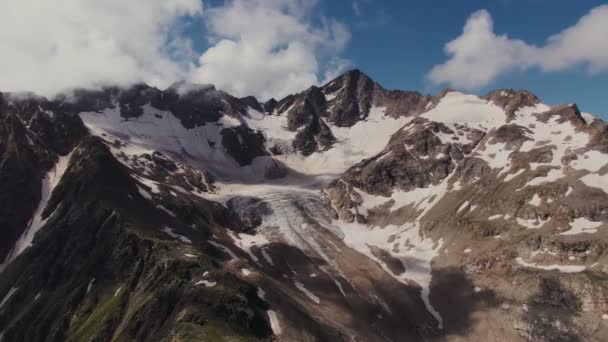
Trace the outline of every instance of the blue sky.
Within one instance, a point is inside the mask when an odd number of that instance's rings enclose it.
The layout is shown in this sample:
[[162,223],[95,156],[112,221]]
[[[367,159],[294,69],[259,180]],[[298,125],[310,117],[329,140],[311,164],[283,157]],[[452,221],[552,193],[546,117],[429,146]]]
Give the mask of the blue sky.
[[[341,12],[346,21],[351,23],[353,37],[345,53],[357,67],[365,71],[387,88],[413,89],[434,94],[443,87],[425,82],[425,75],[433,66],[447,59],[443,49],[444,44],[459,35],[466,20],[474,12],[480,9],[487,9],[494,19],[495,31],[537,45],[542,45],[548,37],[574,24],[593,7],[600,5],[603,1],[531,0],[459,1],[445,1],[433,0],[412,2],[411,1],[375,1],[364,8],[369,10],[359,18],[342,6],[337,6],[337,1],[327,2],[327,10],[338,16]],[[528,89],[549,104],[576,102],[582,110],[608,117],[608,72],[591,75],[581,66],[565,71],[544,73],[534,69],[500,78],[489,85],[476,90],[481,93],[498,88]],[[365,25],[366,22],[377,23],[376,25]]]
[[[493,18],[496,34],[506,34],[511,38],[520,39],[531,45],[544,45],[549,37],[573,25],[593,8],[606,3],[601,1],[536,0],[500,0],[482,1],[478,0],[456,1],[435,0],[419,1],[383,0],[334,1],[320,0],[317,14],[337,19],[348,26],[352,36],[342,54],[350,63],[351,67],[361,69],[385,87],[391,89],[417,90],[423,93],[435,94],[448,85],[442,84],[433,84],[426,79],[426,75],[433,66],[446,61],[445,44],[460,35],[465,23],[471,14],[481,9],[487,10]],[[608,101],[605,96],[608,89],[608,72],[591,73],[582,65],[576,65],[563,70],[552,72],[543,72],[534,67],[522,72],[515,72],[503,75],[484,86],[461,90],[482,94],[498,88],[529,89],[548,104],[577,103],[582,111],[591,112],[608,119]],[[198,51],[202,52],[209,47],[206,40],[198,38],[207,36],[204,26],[195,26],[190,31]],[[208,7],[221,6],[224,0],[206,1]],[[358,14],[353,8],[358,6]]]
[[237,96],[253,95],[263,100],[304,90],[314,84],[320,84],[350,68],[359,68],[388,89],[416,90],[434,95],[447,86],[471,93],[483,94],[498,88],[526,89],[536,94],[547,104],[577,103],[582,110],[608,118],[608,6],[606,2],[587,0],[430,0],[424,1],[378,0],[121,0],[88,1],[56,0],[31,6],[27,1],[0,1],[0,20],[13,30],[0,35],[0,46],[4,47],[0,60],[0,91],[32,91],[45,96],[52,96],[75,88],[105,85],[128,85],[141,81],[162,88],[180,80],[198,83],[210,83]]

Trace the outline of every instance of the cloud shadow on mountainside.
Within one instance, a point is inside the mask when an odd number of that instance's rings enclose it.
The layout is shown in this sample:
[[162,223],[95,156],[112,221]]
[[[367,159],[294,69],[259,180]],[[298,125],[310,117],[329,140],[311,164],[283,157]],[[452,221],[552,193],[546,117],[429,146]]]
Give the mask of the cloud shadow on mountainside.
[[526,323],[526,327],[530,330],[525,331],[529,336],[530,339],[545,339],[549,341],[561,341],[576,342],[586,340],[586,337],[575,330],[575,324],[573,318],[577,316],[581,312],[582,304],[577,295],[562,285],[558,277],[549,276],[537,278],[537,283],[538,287],[536,292],[530,295],[526,301],[528,307],[521,318]]
[[431,303],[435,309],[439,312],[442,317],[444,326],[435,339],[441,340],[448,335],[453,335],[466,336],[468,331],[476,322],[473,313],[498,306],[495,292],[490,289],[483,289],[479,292],[475,292],[475,286],[461,269],[454,267],[448,267],[433,270],[432,275],[430,298]]

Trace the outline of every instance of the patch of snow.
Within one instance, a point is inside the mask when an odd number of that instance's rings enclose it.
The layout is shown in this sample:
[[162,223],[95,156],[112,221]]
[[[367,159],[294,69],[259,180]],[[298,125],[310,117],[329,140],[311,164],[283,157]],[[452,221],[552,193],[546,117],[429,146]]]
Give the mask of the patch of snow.
[[302,283],[295,281],[294,284],[298,290],[299,290],[302,292],[314,302],[317,304],[320,304],[320,300],[318,296],[317,296],[313,293],[307,289],[306,289]]
[[334,282],[341,293],[343,297],[346,297],[346,294],[341,284],[337,279],[333,279]]
[[150,200],[152,199],[152,195],[148,192],[138,185],[137,187],[140,194],[140,195],[146,199]]
[[500,126],[506,123],[506,114],[503,109],[494,104],[474,95],[468,95],[453,91],[446,94],[434,108],[427,112],[421,115],[429,120],[446,124],[466,124],[471,127],[481,129],[486,131],[490,128]]
[[[442,318],[431,304],[429,299],[431,276],[431,260],[438,255],[443,241],[435,242],[429,238],[425,238],[418,222],[401,226],[390,225],[385,227],[371,227],[356,223],[335,222],[334,224],[339,226],[344,236],[344,243],[350,247],[378,262],[388,274],[404,284],[409,284],[409,281],[414,281],[422,287],[421,297],[428,310],[439,322],[439,328],[443,327]],[[400,248],[399,253],[391,252],[392,256],[400,260],[404,264],[406,271],[400,275],[396,275],[380,260],[371,253],[370,246],[384,247],[385,250],[391,251],[391,247],[387,243],[389,237],[394,235],[398,237],[396,241],[403,244],[405,248]]]
[[[509,159],[511,152],[506,149],[506,143],[496,142],[492,143],[492,144],[487,141],[483,145],[476,149],[473,155],[479,157],[488,163],[489,166],[494,169],[502,169],[510,166]],[[508,170],[506,169],[503,172]]]
[[463,210],[468,206],[469,206],[469,201],[466,201],[458,208],[457,213],[459,213]]
[[162,231],[174,238],[176,238],[181,241],[185,243],[191,244],[192,242],[190,239],[182,235],[174,233],[174,229],[169,227],[164,226],[166,227],[161,228]]
[[272,330],[275,335],[279,335],[283,332],[282,331],[276,312],[272,310],[268,310],[267,312]]
[[160,205],[156,205],[157,208],[160,209],[169,215],[173,217],[177,217],[177,215],[173,212],[167,208],[159,204]]
[[[268,164],[260,161],[249,166],[241,167],[238,162],[227,153],[222,143],[221,131],[235,125],[237,119],[226,117],[219,123],[209,123],[189,129],[185,128],[179,119],[174,116],[171,112],[159,110],[148,104],[142,106],[143,114],[136,118],[124,119],[120,114],[118,104],[113,108],[107,108],[100,112],[84,112],[79,115],[92,134],[103,137],[104,134],[125,141],[132,148],[144,151],[161,151],[169,155],[177,156],[182,159],[186,159],[192,164],[208,170],[217,177],[236,179],[250,179],[252,175],[262,177]],[[268,161],[269,157],[258,157]]]
[[541,176],[533,178],[533,179],[526,184],[529,186],[533,186],[540,185],[544,183],[557,181],[557,180],[561,179],[564,175],[563,171],[560,169],[551,169],[547,174],[545,177]]
[[269,265],[274,266],[274,263],[271,257],[266,250],[267,249],[262,248],[261,251],[262,255],[266,261]]
[[89,282],[87,286],[86,294],[88,294],[91,290],[95,281],[95,278],[92,278]]
[[591,173],[580,178],[580,179],[583,183],[589,187],[601,189],[602,190],[606,193],[608,193],[608,176],[605,175],[603,176],[593,173]]
[[186,253],[183,255],[189,258],[196,258],[196,255],[190,254],[188,253]]
[[204,286],[209,288],[214,287],[217,285],[217,282],[214,282],[205,280],[201,280],[195,283],[196,286],[204,285]]
[[247,269],[243,268],[242,270],[241,268],[241,272],[242,272],[244,276],[248,276],[252,273]]
[[516,218],[517,223],[520,225],[525,227],[529,229],[538,229],[542,227],[545,223],[549,221],[549,219],[544,220],[538,219],[540,218],[534,219],[528,219]]
[[504,216],[504,214],[499,214],[491,216],[487,219],[490,220],[495,220],[500,218]]
[[505,182],[507,182],[515,178],[525,172],[527,170],[520,168],[517,172],[508,174],[507,175],[504,179]]
[[238,257],[236,254],[226,247],[225,246],[213,241],[210,241],[209,239],[208,243],[219,249],[230,256],[233,259],[238,259]]
[[218,121],[219,124],[227,128],[231,128],[240,126],[241,125],[241,121],[237,118],[227,115],[223,115]]
[[572,161],[570,164],[571,167],[578,170],[587,170],[591,172],[597,172],[604,166],[608,164],[608,155],[594,150],[590,150],[581,155],[578,155],[578,159]]
[[529,204],[537,207],[540,206],[541,202],[541,199],[539,195],[535,193],[531,200],[528,202]]
[[467,254],[471,253],[472,250],[469,248],[468,248],[464,250],[464,253]]
[[18,289],[19,288],[13,287],[12,287],[4,297],[2,301],[0,303],[0,308],[2,308],[10,299]]
[[[349,127],[338,127],[327,123],[337,141],[328,151],[316,152],[306,157],[298,154],[288,154],[274,157],[280,161],[292,169],[305,174],[320,175],[339,175],[356,163],[376,155],[383,150],[393,134],[413,119],[413,117],[400,117],[396,118],[385,115],[385,108],[373,106],[370,110],[368,117]],[[370,132],[375,132],[371,136]]]
[[268,139],[274,139],[290,143],[296,136],[297,132],[291,131],[288,130],[288,121],[287,115],[271,115],[262,113],[252,108],[248,108],[248,115],[244,117],[248,127],[252,128],[252,129],[261,131]]
[[556,265],[558,264],[550,265],[539,265],[534,263],[530,263],[525,261],[521,257],[517,257],[516,262],[522,266],[532,268],[550,271],[558,271],[564,273],[576,273],[583,272],[586,268],[585,266],[573,265]]
[[331,93],[324,94],[327,102],[328,102],[336,98],[338,94],[342,91],[343,87]]
[[158,194],[160,193],[159,184],[156,182],[146,178],[141,177],[137,175],[134,175],[134,179],[135,178],[142,183],[150,188],[153,193]]
[[590,113],[585,112],[581,112],[581,116],[587,125],[594,123],[592,122],[599,119],[594,115]]
[[228,232],[231,237],[233,238],[235,245],[247,253],[253,261],[257,264],[259,264],[259,258],[253,253],[252,248],[255,247],[259,247],[269,243],[269,242],[262,233],[258,232],[257,234],[253,235],[242,233],[236,233]]
[[[537,142],[548,142],[552,144],[552,160],[547,163],[531,165],[533,170],[539,165],[549,165],[560,169],[563,165],[562,160],[564,156],[586,146],[589,140],[589,134],[582,132],[578,132],[575,126],[568,121],[559,123],[560,118],[558,115],[554,115],[545,122],[540,121],[533,113],[540,113],[551,109],[544,105],[539,105],[534,107],[526,107],[520,110],[516,115],[515,123],[524,127],[534,127],[528,135],[532,140],[525,141],[519,149],[520,152],[528,152],[538,147]],[[558,173],[552,169],[548,181],[555,177],[559,178],[563,176],[563,172]]]
[[592,234],[598,232],[598,227],[604,223],[600,222],[591,221],[583,217],[575,219],[569,223],[572,228],[558,235],[574,235],[587,233],[588,234]]

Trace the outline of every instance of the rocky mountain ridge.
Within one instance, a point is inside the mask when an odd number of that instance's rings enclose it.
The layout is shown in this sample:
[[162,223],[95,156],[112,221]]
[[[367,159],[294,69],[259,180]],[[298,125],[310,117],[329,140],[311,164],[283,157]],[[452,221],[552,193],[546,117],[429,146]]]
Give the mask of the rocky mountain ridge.
[[252,97],[238,99],[213,87],[176,83],[165,91],[139,84],[127,89],[82,90],[50,100],[30,95],[0,94],[0,225],[2,229],[0,289],[0,328],[2,340],[223,340],[348,341],[461,340],[600,341],[608,336],[608,263],[606,223],[608,219],[608,124],[570,105],[549,107],[528,91],[498,90],[481,97],[448,89],[435,96],[385,89],[356,69],[322,86],[262,104]]

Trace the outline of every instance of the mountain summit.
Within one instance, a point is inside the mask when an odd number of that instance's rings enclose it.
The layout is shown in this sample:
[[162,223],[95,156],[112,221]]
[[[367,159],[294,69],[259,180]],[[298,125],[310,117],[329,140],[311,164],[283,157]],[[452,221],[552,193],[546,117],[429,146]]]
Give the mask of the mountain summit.
[[109,87],[99,90],[81,90],[51,100],[31,95],[0,93],[0,290],[0,341],[375,341],[465,340],[536,341],[602,341],[608,338],[608,124],[572,105],[548,106],[528,91],[498,90],[481,97],[448,89],[432,97],[413,91],[387,90],[359,70],[353,70],[322,86],[263,103],[252,97],[238,98],[212,87],[177,83],[164,91],[142,84],[126,88]]

